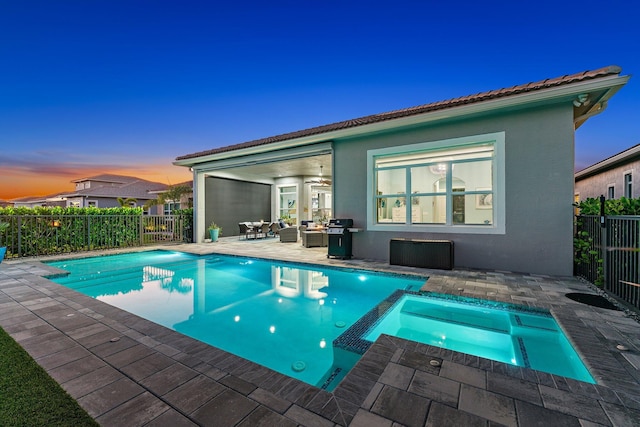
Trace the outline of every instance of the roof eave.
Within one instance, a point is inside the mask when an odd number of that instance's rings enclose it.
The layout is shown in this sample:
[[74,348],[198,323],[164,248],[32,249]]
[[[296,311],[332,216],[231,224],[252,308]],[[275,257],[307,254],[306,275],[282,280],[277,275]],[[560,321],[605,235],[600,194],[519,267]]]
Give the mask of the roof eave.
[[[469,104],[458,106],[367,124],[326,132],[243,148],[174,161],[173,164],[177,166],[191,167],[200,163],[208,162],[260,153],[343,138],[359,136],[388,130],[395,129],[447,119],[453,119],[496,111],[504,110],[571,100],[574,95],[598,91],[607,90],[607,100],[628,82],[629,76],[612,75],[599,78],[575,82],[557,87],[546,88],[504,97],[480,101]],[[589,118],[587,116],[580,125]]]
[[636,145],[629,149],[615,155],[592,165],[575,173],[574,176],[576,180],[580,180],[596,174],[604,170],[610,169],[619,165],[629,160],[632,160],[640,156],[640,144]]

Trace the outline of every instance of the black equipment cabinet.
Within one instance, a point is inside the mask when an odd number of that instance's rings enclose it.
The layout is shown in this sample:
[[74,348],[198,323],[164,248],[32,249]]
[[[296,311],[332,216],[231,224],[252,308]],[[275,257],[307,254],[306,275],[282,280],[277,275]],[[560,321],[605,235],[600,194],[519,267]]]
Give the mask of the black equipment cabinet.
[[333,257],[343,259],[350,259],[352,256],[352,234],[348,229],[353,227],[353,219],[331,219],[327,228],[328,240],[328,251],[327,258]]
[[396,265],[437,269],[444,269],[451,270],[454,266],[454,246],[452,241],[446,240],[428,240],[395,238],[390,239],[390,265]]

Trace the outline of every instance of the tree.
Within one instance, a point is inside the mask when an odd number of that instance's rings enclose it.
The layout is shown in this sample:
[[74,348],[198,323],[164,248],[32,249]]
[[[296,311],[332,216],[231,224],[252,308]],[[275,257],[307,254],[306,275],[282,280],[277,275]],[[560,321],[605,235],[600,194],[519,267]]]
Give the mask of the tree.
[[135,198],[129,198],[123,199],[125,198],[118,197],[117,199],[121,207],[129,207],[133,204],[137,202],[137,199]]
[[170,186],[167,191],[163,192],[158,195],[157,199],[150,200],[145,204],[145,208],[149,208],[153,206],[160,205],[164,204],[168,202],[179,202],[183,195],[191,193],[192,189],[188,186],[184,185],[177,185],[173,186]]

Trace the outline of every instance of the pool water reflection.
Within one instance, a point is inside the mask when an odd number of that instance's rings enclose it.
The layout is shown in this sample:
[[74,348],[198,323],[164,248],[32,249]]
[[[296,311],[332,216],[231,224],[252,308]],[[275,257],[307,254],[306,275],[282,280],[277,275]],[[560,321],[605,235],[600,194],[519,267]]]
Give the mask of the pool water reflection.
[[[396,289],[420,290],[427,277],[404,276],[276,262],[229,256],[198,256],[174,252],[150,251],[137,253],[53,262],[49,264],[70,272],[69,276],[53,279],[58,283],[214,346],[308,383],[332,389],[358,358],[334,357],[333,340]],[[328,376],[334,380],[326,384]]]

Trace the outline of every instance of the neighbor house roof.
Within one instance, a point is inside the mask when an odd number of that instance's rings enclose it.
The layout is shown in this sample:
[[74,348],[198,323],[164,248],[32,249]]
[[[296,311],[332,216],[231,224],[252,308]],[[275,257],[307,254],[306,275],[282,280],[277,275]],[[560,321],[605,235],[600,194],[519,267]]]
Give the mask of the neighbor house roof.
[[606,170],[608,170],[640,159],[640,143],[630,148],[585,168],[575,173],[574,178],[578,181]]
[[417,106],[358,118],[265,138],[194,153],[177,157],[175,161],[185,160],[269,144],[331,132],[350,128],[354,128],[401,118],[420,115],[427,113],[503,98],[513,97],[517,95],[565,86],[580,82],[618,75],[622,69],[617,66],[608,66],[595,70],[582,72],[506,88],[499,89]]
[[73,183],[77,183],[89,181],[103,182],[107,183],[120,184],[124,184],[132,182],[139,180],[139,178],[129,176],[110,174],[101,174],[97,175],[78,179],[70,181]]
[[12,203],[44,203],[48,200],[59,198],[60,193],[53,193],[53,194],[41,196],[28,196],[16,198],[11,200]]
[[[32,196],[13,199],[12,202],[19,203],[42,203],[56,199],[75,197],[135,198],[141,200],[155,199],[157,196],[157,192],[166,190],[168,185],[156,182],[144,180],[136,177],[119,175],[104,174],[94,176],[70,181],[76,183],[89,181],[98,183],[90,188],[60,192],[44,196]],[[99,183],[105,183],[101,186]]]
[[[165,184],[154,182],[132,177],[128,177],[133,179],[128,182],[121,185],[114,186],[110,185],[100,186],[96,186],[86,189],[77,190],[69,193],[61,194],[62,197],[106,197],[115,198],[120,197],[125,198],[148,199],[155,199],[156,197],[150,193],[164,190],[169,187]],[[94,179],[87,179],[93,182]]]

